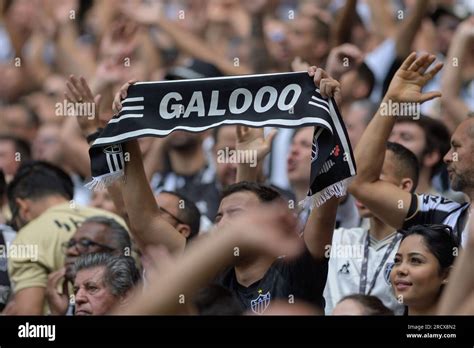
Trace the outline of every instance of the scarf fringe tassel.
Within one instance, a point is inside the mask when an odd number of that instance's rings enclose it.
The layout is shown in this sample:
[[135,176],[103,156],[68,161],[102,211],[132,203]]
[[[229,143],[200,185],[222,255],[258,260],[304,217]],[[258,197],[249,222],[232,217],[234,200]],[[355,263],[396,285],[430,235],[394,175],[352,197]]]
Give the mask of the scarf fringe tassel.
[[312,210],[315,207],[319,207],[334,196],[339,198],[345,196],[347,191],[347,187],[349,186],[351,179],[350,177],[333,184],[318,192],[311,196],[308,196],[298,204],[306,208],[309,204]]
[[116,181],[124,177],[124,172],[123,170],[112,173],[109,173],[102,175],[98,177],[92,177],[92,180],[86,184],[85,183],[85,187],[93,191],[98,191],[104,189],[105,189],[111,185]]

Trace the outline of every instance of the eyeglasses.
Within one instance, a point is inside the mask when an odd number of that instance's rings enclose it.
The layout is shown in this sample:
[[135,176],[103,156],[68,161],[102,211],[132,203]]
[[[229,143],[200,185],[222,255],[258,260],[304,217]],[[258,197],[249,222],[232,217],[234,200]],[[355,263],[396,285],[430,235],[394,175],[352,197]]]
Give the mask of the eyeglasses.
[[182,224],[187,224],[164,208],[160,206],[158,206],[161,215],[162,214],[166,214],[170,216],[174,219],[179,223]]
[[63,253],[64,252],[65,254],[69,248],[76,247],[79,252],[82,253],[87,252],[91,247],[96,246],[111,252],[115,250],[115,248],[95,242],[89,239],[84,239],[77,240],[71,239],[68,241],[61,244]]

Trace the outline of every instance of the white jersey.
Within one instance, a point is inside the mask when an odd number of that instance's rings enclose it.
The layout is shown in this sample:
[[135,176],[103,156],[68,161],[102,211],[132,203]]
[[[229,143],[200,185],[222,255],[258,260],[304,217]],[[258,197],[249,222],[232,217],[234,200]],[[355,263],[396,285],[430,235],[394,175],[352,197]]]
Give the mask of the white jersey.
[[[330,315],[338,302],[344,297],[353,294],[358,294],[359,292],[362,265],[364,257],[364,247],[368,233],[368,229],[358,228],[350,228],[352,229],[339,228],[334,231],[331,250],[327,250],[326,256],[330,256],[329,261],[327,282],[324,291],[324,296],[326,303],[325,311],[326,315]],[[394,262],[394,258],[401,241],[397,241],[381,269],[378,275],[373,288],[369,294],[377,297],[389,308],[397,315],[402,315],[404,311],[404,306],[398,302],[393,293],[389,279],[389,274]],[[380,241],[370,238],[367,268],[367,293],[373,280],[374,275],[393,239],[398,233],[394,233]]]

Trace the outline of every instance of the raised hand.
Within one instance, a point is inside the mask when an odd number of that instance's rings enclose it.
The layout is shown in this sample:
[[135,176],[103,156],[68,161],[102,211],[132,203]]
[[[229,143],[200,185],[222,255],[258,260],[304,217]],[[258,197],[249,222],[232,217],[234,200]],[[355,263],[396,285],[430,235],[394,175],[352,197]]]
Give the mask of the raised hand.
[[441,96],[440,91],[435,91],[426,93],[422,93],[422,88],[440,71],[443,66],[442,62],[437,64],[429,71],[427,71],[431,64],[436,60],[436,56],[427,54],[423,54],[417,58],[417,54],[413,51],[405,60],[392,79],[385,98],[397,102],[411,102],[422,103]]
[[122,107],[121,101],[127,97],[128,88],[136,82],[136,80],[129,80],[128,82],[122,85],[119,91],[115,94],[112,107],[114,114],[118,114],[120,111]]
[[[327,62],[326,69],[329,75],[333,76],[334,78],[338,79],[345,73],[355,68],[362,63],[363,59],[363,55],[357,46],[347,43],[333,48],[330,52]],[[344,58],[348,58],[350,64],[344,64]]]
[[334,79],[324,70],[315,66],[313,66],[308,69],[308,74],[312,77],[316,87],[319,87],[321,96],[325,98],[329,98],[334,97],[335,100],[338,106],[341,106],[342,98],[340,84],[337,80]]
[[264,159],[266,155],[270,152],[273,139],[277,133],[277,129],[272,129],[265,139],[264,134],[264,128],[251,128],[246,126],[238,125],[237,128],[237,137],[236,150],[257,151],[257,161],[260,161]]
[[[92,93],[85,79],[81,76],[78,80],[74,75],[71,75],[66,83],[67,90],[64,95],[68,102],[75,104],[76,116],[77,121],[81,129],[83,136],[86,137],[96,131],[96,129],[105,125],[106,121],[100,119],[100,113],[99,113],[102,96],[99,94],[95,96]],[[93,115],[80,114],[78,110],[87,110],[89,109],[93,110]]]

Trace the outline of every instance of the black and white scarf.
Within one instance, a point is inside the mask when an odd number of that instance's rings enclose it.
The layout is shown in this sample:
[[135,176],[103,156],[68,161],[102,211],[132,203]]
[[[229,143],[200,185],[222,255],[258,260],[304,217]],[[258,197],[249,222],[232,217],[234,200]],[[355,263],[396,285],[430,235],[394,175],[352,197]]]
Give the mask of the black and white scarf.
[[356,174],[355,163],[346,130],[334,100],[322,98],[311,77],[305,72],[269,74],[175,81],[151,82],[139,82],[129,87],[127,99],[122,100],[122,111],[113,117],[90,148],[92,180],[87,186],[93,188],[109,184],[123,175],[125,162],[121,144],[129,140],[149,136],[165,137],[175,130],[198,132],[223,125],[244,125],[252,127],[282,127],[295,128],[305,126],[315,126],[312,149],[310,189],[308,194],[318,206],[333,196],[341,196],[345,194],[348,179]]

